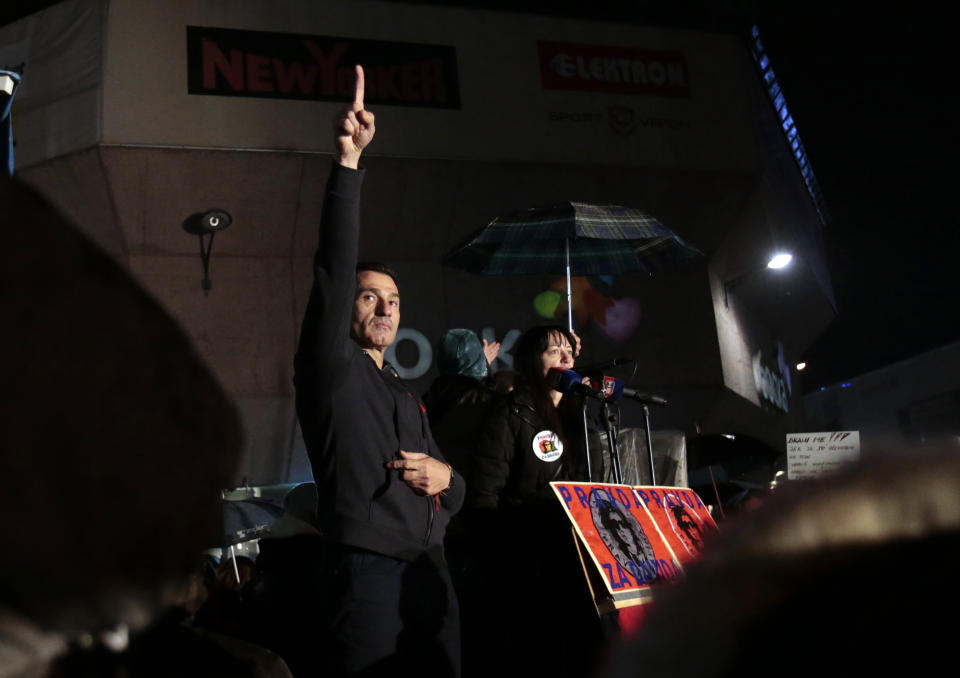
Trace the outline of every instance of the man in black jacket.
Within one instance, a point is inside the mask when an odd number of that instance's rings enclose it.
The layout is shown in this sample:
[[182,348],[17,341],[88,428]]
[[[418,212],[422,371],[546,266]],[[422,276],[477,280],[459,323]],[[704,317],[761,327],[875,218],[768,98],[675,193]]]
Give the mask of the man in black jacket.
[[361,153],[374,137],[374,115],[363,108],[363,70],[358,65],[355,102],[335,120],[335,161],[327,186],[321,219],[319,248],[314,262],[314,281],[301,332],[295,367],[297,411],[319,493],[318,521],[328,544],[323,573],[324,609],[323,630],[333,644],[326,653],[335,675],[423,672],[427,675],[458,675],[460,666],[457,604],[444,560],[443,538],[447,523],[463,502],[464,488],[436,447],[423,406],[384,359],[384,352],[395,339],[400,316],[400,297],[393,272],[382,265],[358,265],[359,199],[364,170],[358,168]]

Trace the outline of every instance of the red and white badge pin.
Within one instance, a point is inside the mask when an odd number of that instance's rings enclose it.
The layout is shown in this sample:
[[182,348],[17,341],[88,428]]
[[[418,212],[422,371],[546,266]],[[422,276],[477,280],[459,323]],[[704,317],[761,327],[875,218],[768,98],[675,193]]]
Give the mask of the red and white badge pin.
[[532,442],[532,448],[535,455],[541,460],[545,462],[552,462],[559,458],[563,452],[563,443],[555,432],[548,430],[543,430],[535,435]]

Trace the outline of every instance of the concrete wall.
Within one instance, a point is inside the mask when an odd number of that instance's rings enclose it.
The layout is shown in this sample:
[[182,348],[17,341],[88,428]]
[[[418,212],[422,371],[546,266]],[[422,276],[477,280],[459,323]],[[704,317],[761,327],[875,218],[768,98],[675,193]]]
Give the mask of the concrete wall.
[[951,344],[857,377],[847,382],[827,387],[805,396],[807,430],[859,430],[862,449],[865,454],[891,447],[896,448],[904,444],[944,444],[956,446],[960,441],[960,344]]

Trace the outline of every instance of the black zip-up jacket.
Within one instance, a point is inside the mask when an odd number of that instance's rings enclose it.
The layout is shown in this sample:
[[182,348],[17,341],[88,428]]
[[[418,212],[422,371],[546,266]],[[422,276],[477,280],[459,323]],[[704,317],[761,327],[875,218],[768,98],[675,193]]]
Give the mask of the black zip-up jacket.
[[[560,405],[567,427],[567,441],[561,456],[551,461],[546,461],[534,451],[534,439],[537,434],[550,429],[535,412],[532,396],[524,386],[520,386],[492,408],[482,426],[471,469],[468,505],[473,509],[500,509],[538,504],[557,504],[557,499],[549,483],[553,481],[586,481],[587,477],[582,428],[576,418],[581,406],[581,400],[565,396]],[[599,439],[591,432],[591,459],[597,472],[601,467]]]
[[[509,394],[490,414],[484,423],[478,443],[471,475],[470,507],[480,509],[492,509],[517,506],[533,502],[553,502],[553,493],[549,485],[550,481],[567,479],[563,472],[565,460],[563,456],[549,462],[539,459],[533,449],[534,436],[548,429],[535,412],[531,395],[521,386]],[[563,455],[571,454],[570,449],[565,449]]]
[[443,461],[431,433],[425,410],[387,363],[381,371],[348,335],[355,296],[359,225],[359,202],[363,173],[334,164],[327,185],[320,225],[320,241],[314,264],[314,278],[295,361],[296,408],[319,494],[318,521],[325,536],[339,543],[411,561],[425,554],[434,559],[442,556],[443,537],[450,517],[463,503],[465,485],[459,476],[448,491],[436,497],[420,497],[401,479],[401,472],[385,469],[386,462],[398,458],[398,450],[424,452]]

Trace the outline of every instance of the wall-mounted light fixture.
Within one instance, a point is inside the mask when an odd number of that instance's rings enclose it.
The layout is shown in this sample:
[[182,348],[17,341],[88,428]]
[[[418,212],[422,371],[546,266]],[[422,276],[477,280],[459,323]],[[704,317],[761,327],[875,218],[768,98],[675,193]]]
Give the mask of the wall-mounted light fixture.
[[737,287],[748,278],[763,272],[766,269],[779,270],[785,268],[791,263],[793,256],[790,252],[779,251],[770,256],[765,269],[750,270],[728,281],[724,282],[724,303],[725,307],[729,306],[728,299],[728,295]]
[[198,212],[188,217],[183,223],[184,230],[199,237],[200,243],[200,253],[204,271],[204,277],[201,282],[201,288],[208,293],[212,288],[212,282],[209,277],[209,264],[213,239],[216,233],[224,230],[232,224],[232,217],[224,209],[211,209],[204,212]]
[[781,269],[789,265],[793,258],[792,254],[785,252],[778,252],[773,255],[767,264],[767,269]]

